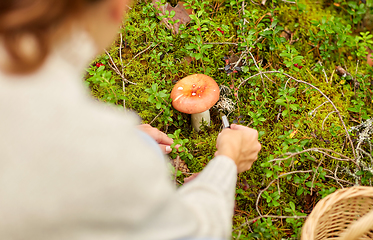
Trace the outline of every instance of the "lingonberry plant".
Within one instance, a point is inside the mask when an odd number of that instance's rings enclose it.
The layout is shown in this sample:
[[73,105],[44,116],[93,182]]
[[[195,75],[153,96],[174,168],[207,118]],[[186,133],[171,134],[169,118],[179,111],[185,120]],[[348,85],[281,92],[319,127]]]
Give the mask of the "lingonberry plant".
[[[220,110],[226,111],[229,121],[258,129],[263,151],[250,171],[238,175],[232,239],[296,239],[300,237],[302,224],[317,202],[338,189],[356,185],[372,186],[373,166],[371,161],[373,145],[373,66],[369,65],[367,57],[373,50],[372,24],[373,4],[371,0],[364,1],[352,0],[291,1],[197,0],[187,0],[183,3],[161,1],[139,1],[129,12],[117,39],[107,53],[94,60],[84,79],[95,97],[111,104],[122,105],[124,99],[127,108],[137,111],[144,123],[148,123],[171,135],[175,143],[170,157],[174,159],[177,155],[186,162],[191,172],[200,172],[214,156],[216,138],[221,130]],[[190,128],[190,117],[173,109],[169,95],[173,86],[179,79],[194,73],[204,73],[212,76],[221,87],[221,101],[211,112],[211,126],[197,133]],[[186,173],[176,172],[177,182],[182,183]],[[169,4],[171,10],[163,11],[158,8],[162,4]],[[189,14],[181,16],[179,10],[187,10]],[[176,144],[182,145],[177,151]]]
[[[87,70],[89,75],[87,79],[87,83],[88,85],[92,85],[99,86],[99,89],[105,89],[96,92],[100,95],[100,99],[106,102],[113,104],[119,104],[119,101],[124,99],[124,96],[122,94],[122,89],[118,88],[116,84],[116,80],[112,75],[114,74],[109,70],[108,70],[104,64],[100,62],[99,62],[95,64],[95,68],[91,68]],[[96,90],[98,88],[93,87],[93,90]]]
[[160,121],[167,125],[171,122],[173,122],[172,114],[173,115],[170,105],[171,101],[169,92],[168,94],[166,90],[161,90],[159,91],[158,85],[157,83],[153,83],[151,87],[144,90],[148,93],[149,93],[148,102],[155,104],[156,109],[160,111],[160,115],[162,112],[162,116],[160,117]]

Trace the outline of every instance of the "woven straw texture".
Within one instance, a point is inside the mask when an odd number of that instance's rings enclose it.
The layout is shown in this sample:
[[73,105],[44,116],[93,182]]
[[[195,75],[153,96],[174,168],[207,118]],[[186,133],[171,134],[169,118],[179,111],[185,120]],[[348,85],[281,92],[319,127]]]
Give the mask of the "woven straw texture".
[[339,190],[319,201],[307,219],[303,227],[302,231],[301,240],[307,240],[336,239],[340,240],[369,239],[373,239],[373,187],[352,187]]

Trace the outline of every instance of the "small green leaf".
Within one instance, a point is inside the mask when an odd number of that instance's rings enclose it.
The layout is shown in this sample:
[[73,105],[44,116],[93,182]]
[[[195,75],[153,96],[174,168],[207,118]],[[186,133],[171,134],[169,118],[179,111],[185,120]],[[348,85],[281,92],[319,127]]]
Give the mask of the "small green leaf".
[[295,210],[295,204],[294,203],[290,201],[289,203],[290,207],[294,212]]
[[298,195],[296,196],[300,196],[304,191],[304,189],[302,187],[298,189],[296,194]]
[[157,102],[156,104],[156,108],[159,109],[161,108],[161,102]]
[[364,173],[365,172],[361,170],[357,172],[356,173],[357,176],[362,176]]
[[286,117],[287,116],[289,111],[288,110],[284,110],[281,115],[284,117]]
[[275,103],[279,105],[286,105],[286,100],[282,98],[280,98],[276,100]]
[[272,173],[274,172],[270,171],[266,173],[266,177],[268,178],[272,176],[274,174]]

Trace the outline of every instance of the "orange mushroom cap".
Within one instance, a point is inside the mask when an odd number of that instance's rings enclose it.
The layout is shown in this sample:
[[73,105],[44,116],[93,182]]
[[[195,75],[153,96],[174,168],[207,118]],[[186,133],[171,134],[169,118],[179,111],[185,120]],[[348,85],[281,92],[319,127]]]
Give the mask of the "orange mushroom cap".
[[200,113],[205,111],[209,109],[218,101],[220,92],[218,84],[210,77],[206,75],[202,74],[193,74],[182,79],[176,83],[171,93],[172,103],[173,107],[177,110],[181,112],[189,114]]

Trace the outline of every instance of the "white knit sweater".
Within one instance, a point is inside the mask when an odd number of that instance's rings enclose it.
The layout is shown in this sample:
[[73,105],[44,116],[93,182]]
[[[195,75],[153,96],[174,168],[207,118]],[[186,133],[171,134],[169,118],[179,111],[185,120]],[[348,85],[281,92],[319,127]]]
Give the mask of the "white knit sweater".
[[94,45],[85,33],[75,33],[74,37],[59,46],[37,72],[26,76],[6,75],[0,71],[0,240],[111,240],[122,239],[139,240],[158,240],[177,239],[187,237],[211,237],[230,239],[237,169],[233,161],[229,157],[219,156],[212,160],[195,180],[177,189],[171,181],[168,170],[152,147],[136,132],[137,119],[130,114],[106,106],[92,99],[81,78],[84,68],[91,59]]

